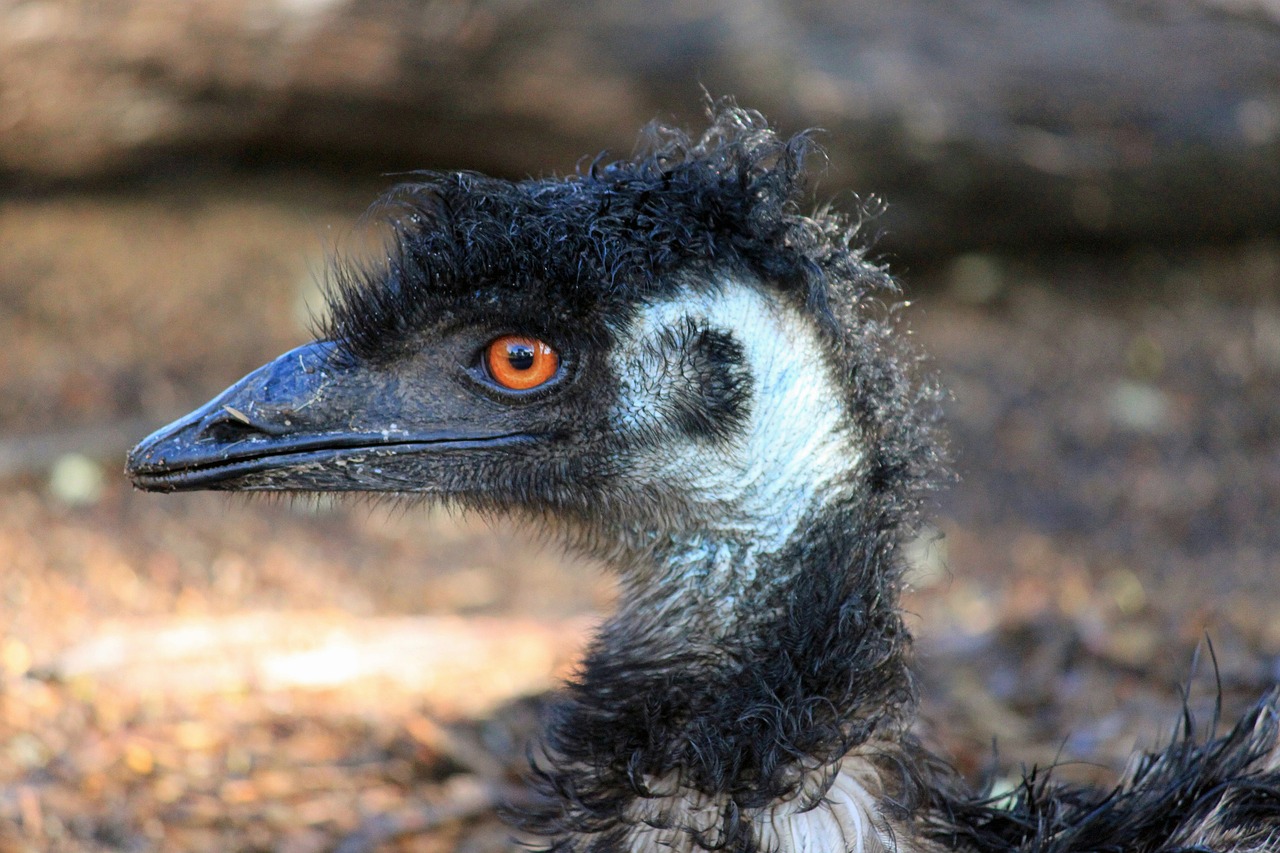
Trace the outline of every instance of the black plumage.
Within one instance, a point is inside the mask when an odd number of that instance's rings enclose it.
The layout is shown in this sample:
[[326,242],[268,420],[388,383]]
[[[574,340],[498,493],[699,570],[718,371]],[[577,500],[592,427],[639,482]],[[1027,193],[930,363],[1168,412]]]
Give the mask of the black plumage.
[[581,175],[511,182],[472,173],[428,173],[388,194],[377,207],[388,214],[394,232],[384,263],[338,271],[331,301],[331,322],[320,333],[363,359],[377,359],[442,315],[469,305],[479,314],[529,305],[527,321],[557,329],[626,310],[641,301],[671,291],[676,269],[704,275],[713,268],[744,268],[766,277],[775,288],[796,292],[833,334],[842,328],[830,306],[894,287],[891,277],[865,260],[845,218],[832,212],[802,215],[804,160],[815,148],[807,134],[783,140],[749,112],[726,110],[699,140],[673,128],[651,127],[640,157],[610,162],[601,155]]

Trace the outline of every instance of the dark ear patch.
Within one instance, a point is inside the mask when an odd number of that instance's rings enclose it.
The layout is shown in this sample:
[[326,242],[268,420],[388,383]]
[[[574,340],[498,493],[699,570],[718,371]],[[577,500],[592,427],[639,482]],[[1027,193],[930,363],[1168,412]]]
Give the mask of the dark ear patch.
[[682,431],[692,436],[712,440],[726,438],[738,430],[748,417],[752,394],[752,377],[747,367],[743,348],[729,332],[694,326],[682,340],[681,373],[685,380],[673,401],[672,420]]

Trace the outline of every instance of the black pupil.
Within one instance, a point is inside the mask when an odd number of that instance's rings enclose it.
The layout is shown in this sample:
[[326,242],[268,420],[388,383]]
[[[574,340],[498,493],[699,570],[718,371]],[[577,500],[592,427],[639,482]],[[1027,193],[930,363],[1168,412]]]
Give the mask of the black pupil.
[[534,350],[530,345],[514,343],[508,345],[507,352],[508,361],[512,368],[519,371],[527,371],[533,367],[535,356]]

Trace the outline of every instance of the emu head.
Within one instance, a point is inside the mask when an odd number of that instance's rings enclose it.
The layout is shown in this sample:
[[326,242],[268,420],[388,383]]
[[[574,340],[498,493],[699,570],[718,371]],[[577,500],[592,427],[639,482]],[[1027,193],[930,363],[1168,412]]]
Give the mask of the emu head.
[[868,309],[892,282],[849,244],[849,224],[835,214],[798,214],[807,137],[782,140],[754,113],[723,108],[701,140],[655,129],[647,153],[563,179],[508,182],[471,174],[435,174],[390,196],[391,234],[384,260],[335,272],[328,325],[315,340],[258,369],[203,407],[146,439],[129,456],[128,473],[139,488],[160,491],[196,489],[414,493],[468,508],[550,519],[597,553],[629,562],[675,541],[708,547],[738,538],[779,546],[817,503],[878,501],[896,520],[909,517],[929,462],[928,427],[887,322]]

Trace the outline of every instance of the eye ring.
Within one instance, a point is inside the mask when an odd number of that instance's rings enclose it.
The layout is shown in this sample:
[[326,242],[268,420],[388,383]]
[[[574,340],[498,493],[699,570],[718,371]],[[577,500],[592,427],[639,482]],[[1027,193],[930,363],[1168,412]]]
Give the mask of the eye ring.
[[523,335],[504,335],[490,342],[484,349],[483,362],[490,379],[501,388],[513,391],[527,391],[540,387],[555,377],[559,371],[560,359],[556,351],[542,340]]

